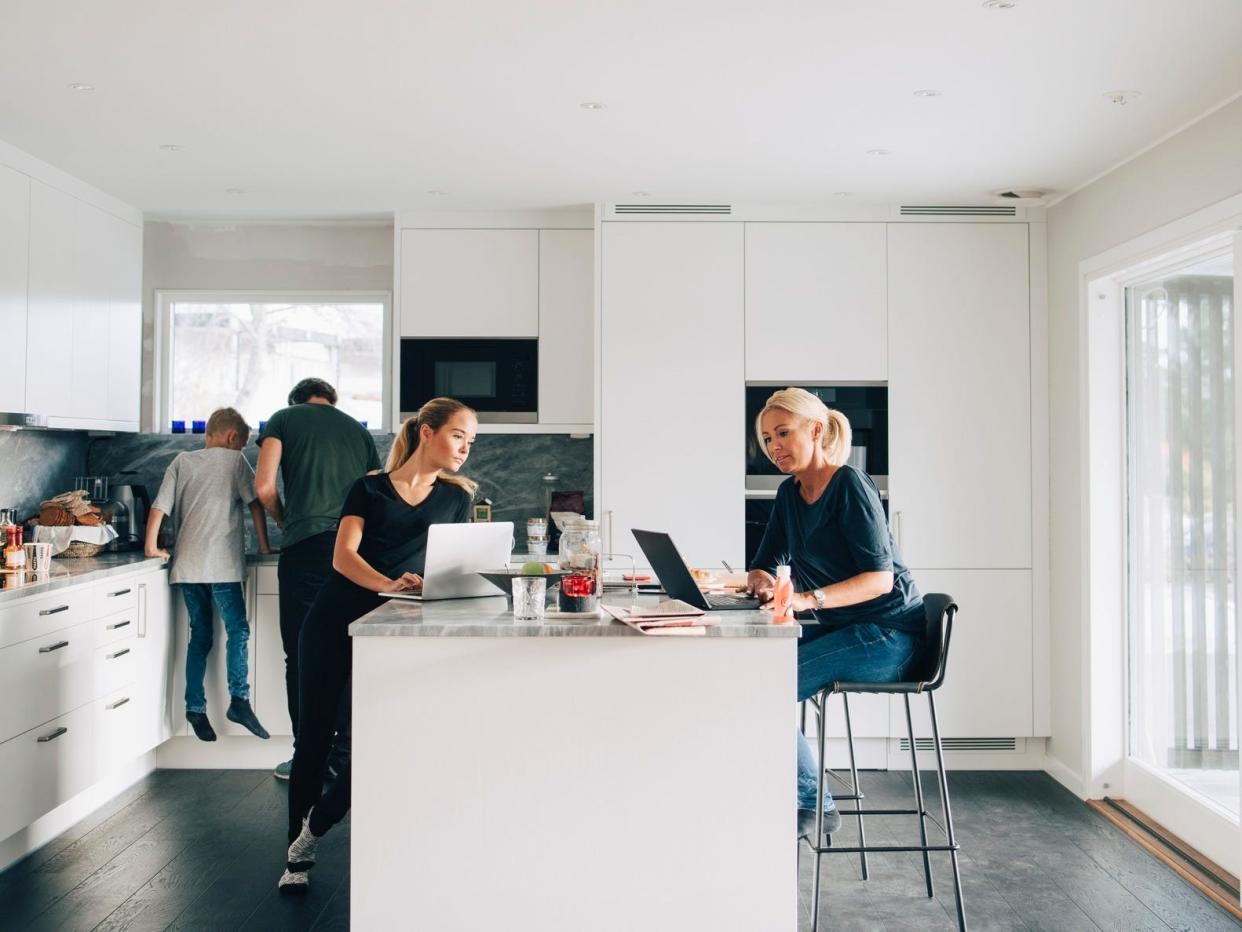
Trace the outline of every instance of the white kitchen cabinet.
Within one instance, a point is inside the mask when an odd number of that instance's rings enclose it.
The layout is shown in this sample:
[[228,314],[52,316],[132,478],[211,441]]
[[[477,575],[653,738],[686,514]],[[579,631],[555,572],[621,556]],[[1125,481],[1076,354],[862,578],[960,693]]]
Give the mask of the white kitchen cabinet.
[[909,566],[943,569],[1030,569],[1032,562],[1031,391],[1028,231],[1026,224],[980,223],[896,223],[888,225],[890,507],[894,531]]
[[292,735],[285,681],[285,656],[279,621],[279,592],[276,566],[258,566],[254,575],[256,595],[253,600],[251,631],[255,644],[255,668],[253,678],[254,700],[253,704],[257,717],[272,735]]
[[590,230],[540,230],[539,235],[539,423],[544,424],[591,424],[594,419],[593,373],[594,369],[594,318],[593,295],[594,233]]
[[887,377],[887,300],[885,223],[749,223],[745,224],[746,380],[795,384],[811,382],[884,381]]
[[49,417],[50,426],[137,430],[140,385],[141,321],[141,229],[41,182],[30,181],[29,287],[26,338],[26,410]]
[[0,680],[11,699],[0,703],[0,740],[7,739],[94,699],[94,624],[88,620],[69,627],[57,627],[54,620],[49,623],[51,630],[34,638],[0,649]]
[[[1034,735],[1032,648],[1033,627],[1032,574],[1030,570],[956,570],[912,569],[914,580],[922,593],[940,592],[952,595],[959,605],[952,632],[945,685],[935,693],[942,736],[949,737],[1028,737]],[[917,737],[930,737],[931,731],[925,698],[911,696],[915,732]],[[905,737],[904,706],[898,697],[891,704],[891,736]]]
[[130,683],[96,701],[91,707],[93,719],[92,736],[94,777],[101,780],[151,748],[142,746],[143,736],[141,690],[139,685]]
[[94,765],[95,743],[92,737],[94,710],[90,703],[64,715],[31,729],[0,744],[0,774],[4,774],[4,791],[0,795],[0,839],[4,839],[88,787],[94,782],[95,769]]
[[30,182],[27,176],[0,164],[0,333],[4,333],[6,344],[19,350],[7,354],[5,365],[0,368],[0,412],[24,412],[26,396],[26,365],[25,350],[27,319],[27,287]]
[[136,751],[143,753],[158,746],[173,735],[173,683],[178,661],[174,651],[176,645],[173,630],[172,589],[168,581],[168,570],[164,569],[141,575],[133,583],[137,591],[137,629],[136,633],[137,673],[134,718],[136,730]]
[[596,513],[611,511],[613,547],[644,562],[631,528],[668,531],[689,565],[720,566],[723,561],[742,566],[744,551],[744,463],[741,445],[744,413],[743,346],[743,230],[738,223],[612,222],[604,224],[602,268],[602,345],[600,455],[596,465],[600,490]]
[[401,230],[399,299],[401,335],[406,337],[469,338],[536,338],[539,334],[539,230],[529,229],[405,229]]

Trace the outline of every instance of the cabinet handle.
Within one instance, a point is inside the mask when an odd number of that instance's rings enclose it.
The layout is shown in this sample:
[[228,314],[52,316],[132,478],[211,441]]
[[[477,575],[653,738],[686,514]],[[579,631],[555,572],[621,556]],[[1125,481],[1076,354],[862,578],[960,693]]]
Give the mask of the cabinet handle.
[[40,653],[49,653],[63,648],[69,646],[69,641],[65,640],[52,645],[41,647],[38,649]]
[[127,619],[113,624],[107,625],[105,630],[116,630],[130,625],[132,621]]
[[112,654],[107,655],[107,660],[116,659],[127,654],[131,652],[131,648],[126,648]]
[[68,610],[70,606],[66,604],[54,608],[41,610],[38,612],[39,616],[47,616],[63,612]]
[[45,743],[50,742],[68,732],[67,726],[60,726],[52,732],[46,735],[38,737],[38,743]]
[[116,597],[130,593],[133,590],[130,588],[127,588],[113,592],[107,593],[107,597]]
[[902,517],[903,513],[900,510],[893,513],[894,535],[898,548],[902,547]]
[[115,702],[107,705],[105,708],[108,710],[114,710],[130,702],[130,697],[123,697]]
[[141,582],[138,586],[139,591],[138,612],[138,625],[137,636],[140,638],[145,638],[147,633],[147,615],[148,585]]

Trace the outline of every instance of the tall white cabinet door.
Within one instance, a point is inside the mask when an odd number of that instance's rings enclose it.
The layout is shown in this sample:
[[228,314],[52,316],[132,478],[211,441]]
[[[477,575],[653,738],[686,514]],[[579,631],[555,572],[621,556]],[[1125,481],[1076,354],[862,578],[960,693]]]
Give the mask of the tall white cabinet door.
[[402,336],[435,337],[537,337],[539,324],[539,230],[474,229],[402,229],[401,236],[400,320]]
[[887,375],[886,241],[883,223],[747,223],[745,232],[746,350],[746,379],[752,381],[776,381],[786,384],[821,381],[884,381]]
[[888,225],[890,505],[895,533],[909,566],[936,568],[1031,568],[1031,411],[1028,231],[1026,224],[902,223]]
[[0,367],[0,411],[25,412],[25,347],[27,320],[27,287],[30,183],[29,177],[0,165],[0,332],[4,333],[6,344],[10,347],[5,366]]
[[743,352],[743,230],[737,223],[615,222],[604,224],[602,262],[602,342],[600,461],[601,510],[612,510],[614,547],[642,558],[630,528],[668,530],[684,558],[692,565],[742,565],[744,547],[744,464],[741,444],[744,416]]
[[26,375],[26,409],[34,413],[53,416],[73,416],[73,390],[68,374],[72,357],[74,308],[78,292],[79,271],[75,266],[74,231],[77,220],[75,199],[41,182],[32,181],[30,196],[29,283],[26,355],[30,363]]
[[593,372],[594,368],[594,308],[593,304],[594,262],[594,233],[590,230],[540,230],[539,235],[539,421],[543,424],[590,424],[594,418]]
[[111,421],[132,423],[138,429],[141,384],[141,328],[142,320],[141,297],[142,229],[109,215],[108,252],[113,261],[108,269],[107,309],[108,327],[108,382],[106,418]]
[[75,223],[68,233],[74,237],[73,249],[75,273],[75,284],[71,316],[72,328],[69,337],[71,345],[71,364],[62,374],[68,378],[72,387],[72,406],[68,414],[76,418],[92,421],[104,421],[108,416],[110,325],[109,283],[114,273],[113,224],[120,222],[84,202],[74,201]]
[[[952,631],[945,684],[935,695],[941,734],[950,737],[1028,737],[1033,735],[1032,606],[1032,572],[1025,570],[913,570],[914,580],[922,593],[944,592],[954,597],[960,607]],[[912,695],[911,700],[916,737],[931,736],[926,698]],[[891,736],[905,737],[904,705],[898,697],[891,702]]]

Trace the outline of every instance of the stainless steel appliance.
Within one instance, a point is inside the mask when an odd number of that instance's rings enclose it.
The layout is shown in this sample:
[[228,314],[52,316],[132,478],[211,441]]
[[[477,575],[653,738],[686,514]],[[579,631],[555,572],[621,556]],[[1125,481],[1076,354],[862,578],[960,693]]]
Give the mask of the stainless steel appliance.
[[401,340],[400,377],[400,405],[403,418],[415,413],[424,403],[434,397],[447,396],[460,400],[477,411],[480,422],[503,423],[536,423],[538,419],[538,339],[471,339],[405,338]]
[[112,548],[117,550],[132,549],[142,546],[150,503],[150,499],[145,486],[138,484],[114,484],[111,488],[110,509],[113,515],[113,526],[119,535]]

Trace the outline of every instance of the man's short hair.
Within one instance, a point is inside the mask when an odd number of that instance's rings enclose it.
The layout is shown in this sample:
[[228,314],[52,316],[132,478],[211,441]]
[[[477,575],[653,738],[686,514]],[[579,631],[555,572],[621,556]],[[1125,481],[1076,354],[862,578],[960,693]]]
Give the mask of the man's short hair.
[[244,442],[249,436],[251,429],[242,415],[235,409],[231,407],[219,408],[211,414],[206,423],[206,435],[213,435],[221,434],[231,429],[236,431]]
[[322,397],[335,406],[338,398],[336,390],[327,381],[317,378],[307,378],[298,382],[291,391],[288,397],[288,402],[290,406],[308,402],[313,397]]

